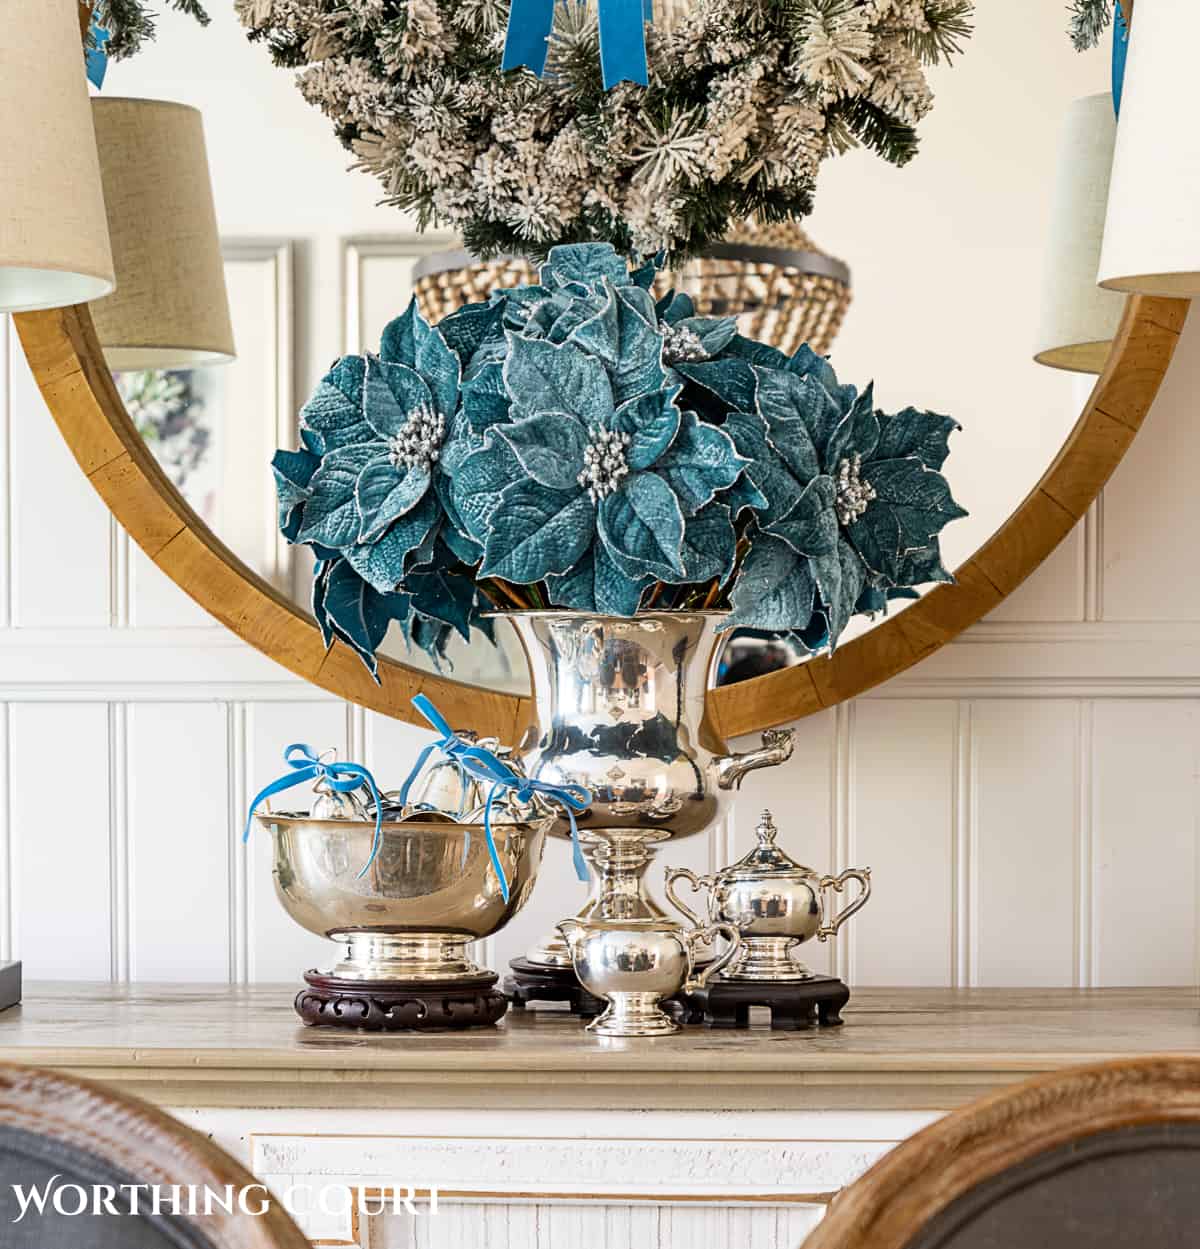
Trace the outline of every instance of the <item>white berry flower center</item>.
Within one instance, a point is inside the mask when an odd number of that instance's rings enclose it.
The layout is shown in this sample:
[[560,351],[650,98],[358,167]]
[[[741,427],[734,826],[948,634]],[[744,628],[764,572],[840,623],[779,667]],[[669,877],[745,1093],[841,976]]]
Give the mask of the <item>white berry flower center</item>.
[[835,509],[840,523],[846,527],[863,515],[871,502],[877,498],[877,491],[861,477],[862,455],[856,452],[853,456],[841,460],[838,466],[835,481],[836,490]]
[[709,356],[698,334],[688,326],[663,326],[663,361],[668,365],[684,362],[700,362],[708,360]]
[[446,431],[445,418],[428,403],[422,403],[408,414],[398,434],[388,439],[389,459],[395,469],[421,470],[428,471],[439,458],[440,450]]
[[621,481],[630,471],[626,456],[626,450],[632,441],[629,434],[597,427],[588,430],[590,440],[583,457],[584,467],[577,479],[579,485],[585,488],[594,504],[618,490]]

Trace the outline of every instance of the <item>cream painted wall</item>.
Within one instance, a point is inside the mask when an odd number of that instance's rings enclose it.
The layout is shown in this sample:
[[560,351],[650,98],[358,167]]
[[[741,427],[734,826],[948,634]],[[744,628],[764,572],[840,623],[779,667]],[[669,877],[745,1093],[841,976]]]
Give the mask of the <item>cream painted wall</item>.
[[[668,858],[708,868],[744,849],[760,805],[773,806],[791,852],[820,869],[870,864],[877,893],[838,947],[817,954],[859,984],[1195,984],[1198,958],[1197,753],[1200,746],[1200,598],[1182,541],[1200,521],[1193,485],[1199,455],[1200,321],[1193,323],[1146,428],[1099,504],[1027,587],[957,643],[869,697],[801,723],[795,762],[747,781],[736,827]],[[29,977],[292,981],[322,956],[321,943],[293,929],[273,899],[267,844],[237,841],[247,796],[278,771],[280,747],[295,739],[334,746],[393,776],[425,738],[419,731],[349,707],[295,680],[212,624],[132,548],[76,470],[35,391],[9,327],[0,327],[0,954],[24,957]],[[979,401],[961,412],[979,439],[1005,442],[1008,386],[1059,385],[1053,419],[1068,424],[1077,407],[1053,377],[1020,380],[1041,218],[982,220],[980,205],[1012,178],[1027,178],[1026,202],[1037,206],[1057,119],[1027,101],[1048,82],[1065,96],[1090,88],[1097,68],[1025,38],[1026,61],[989,67],[964,60],[972,85],[948,77],[928,134],[933,145],[971,109],[1012,109],[1030,137],[1026,159],[991,160],[1003,135],[981,123],[978,159],[962,182],[874,168],[864,210],[841,169],[828,175],[815,233],[855,263],[862,297],[838,351],[848,376],[889,368],[886,385],[932,393],[950,375],[976,384]],[[343,320],[341,238],[403,229],[364,176],[350,175],[324,121],[240,37],[218,4],[210,46],[188,33],[188,57],[176,61],[186,24],[164,15],[162,44],[139,64],[114,70],[109,92],[156,92],[205,103],[212,151],[238,154],[214,162],[223,231],[301,240],[297,385],[302,391],[337,350]],[[923,322],[923,257],[942,244],[974,255],[951,350]],[[580,900],[563,848],[551,847],[532,906],[493,945],[497,966]],[[1059,8],[1027,0],[1008,6],[982,5],[984,22],[999,8],[1061,32]],[[978,513],[1000,506],[985,477],[955,477],[957,490]],[[987,342],[1003,342],[1013,370],[991,368]],[[934,207],[941,213],[922,244],[911,242]],[[998,283],[996,275],[1020,272],[1030,281]]]

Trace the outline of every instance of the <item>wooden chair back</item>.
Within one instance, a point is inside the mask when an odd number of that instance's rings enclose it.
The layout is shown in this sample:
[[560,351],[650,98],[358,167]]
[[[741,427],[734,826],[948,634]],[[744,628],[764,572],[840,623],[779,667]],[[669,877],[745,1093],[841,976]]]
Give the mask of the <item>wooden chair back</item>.
[[1200,1219],[1200,1056],[1163,1056],[1077,1068],[1033,1080],[958,1110],[903,1143],[836,1198],[827,1217],[805,1242],[805,1249],[1175,1249],[1196,1242]]
[[[154,1107],[91,1082],[16,1064],[0,1064],[0,1244],[6,1249],[222,1249],[309,1249],[307,1240],[275,1199],[262,1214],[265,1195],[249,1172],[209,1140]],[[50,1195],[41,1213],[28,1197],[34,1188]],[[248,1192],[241,1209],[235,1198],[230,1211],[224,1208],[230,1193]],[[155,1213],[152,1187],[159,1186],[159,1213]],[[111,1209],[105,1206],[109,1188],[114,1190]],[[215,1194],[205,1213],[205,1191]],[[178,1200],[171,1186],[180,1186]]]

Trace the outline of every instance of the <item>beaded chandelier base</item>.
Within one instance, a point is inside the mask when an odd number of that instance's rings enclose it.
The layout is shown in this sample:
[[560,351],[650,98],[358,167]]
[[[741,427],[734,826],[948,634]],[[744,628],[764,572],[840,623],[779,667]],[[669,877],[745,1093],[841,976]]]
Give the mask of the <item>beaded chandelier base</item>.
[[[740,333],[791,354],[806,342],[819,354],[828,354],[851,301],[850,270],[845,263],[821,251],[797,224],[787,222],[764,226],[744,223],[726,242],[711,247],[677,273],[661,273],[654,284],[655,295],[662,295],[673,286],[691,295],[701,316],[737,316]],[[414,269],[414,289],[424,316],[435,323],[469,302],[486,301],[493,290],[535,283],[537,267],[522,257],[505,255],[481,262],[460,248],[425,256]]]

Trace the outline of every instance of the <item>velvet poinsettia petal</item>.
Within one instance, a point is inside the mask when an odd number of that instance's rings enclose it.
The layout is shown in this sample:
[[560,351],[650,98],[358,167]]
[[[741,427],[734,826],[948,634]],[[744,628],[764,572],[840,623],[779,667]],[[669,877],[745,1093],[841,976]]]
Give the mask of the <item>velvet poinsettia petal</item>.
[[503,317],[503,306],[489,302],[475,302],[463,306],[442,319],[438,324],[437,329],[449,347],[457,355],[464,371],[485,341],[494,336],[499,336]]
[[596,543],[568,573],[547,579],[551,600],[556,605],[578,610],[632,617],[638,609],[645,590],[651,583],[651,577],[631,577],[613,561],[602,543]]
[[363,416],[380,438],[386,440],[399,436],[411,415],[422,407],[432,407],[433,401],[430,389],[416,371],[404,365],[389,363],[375,357],[368,357],[366,375],[363,390]]
[[[365,357],[346,357],[338,362],[322,381],[299,414],[302,432],[319,441],[321,455],[344,446],[371,441],[376,435],[364,418],[362,408],[366,361]],[[316,449],[307,438],[310,450]]]
[[381,595],[359,577],[352,567],[344,561],[338,561],[331,569],[324,594],[323,609],[328,621],[339,636],[353,647],[373,676],[377,676],[376,650],[383,640],[391,621],[407,615],[409,608],[408,596],[392,594]]
[[[686,411],[682,414],[677,436],[654,466],[656,472],[671,486],[686,516],[694,515],[719,493],[733,487],[749,464],[748,460],[739,455],[731,437],[720,428],[700,421],[694,412]],[[756,498],[766,507],[766,500],[755,490]]]
[[579,420],[567,412],[547,413],[522,418],[512,423],[496,427],[494,437],[502,438],[512,450],[525,473],[536,482],[553,490],[570,491],[578,486],[578,478],[584,467],[584,452],[588,444],[588,433]]
[[675,495],[666,482],[651,472],[632,474],[619,490],[602,500],[598,514],[598,533],[616,561],[622,565],[664,580],[673,580],[684,574],[680,551],[684,527],[683,515]]
[[498,438],[493,438],[490,442],[465,458],[451,481],[451,496],[457,512],[470,536],[480,543],[485,543],[491,517],[499,503],[503,490],[521,477],[520,463],[508,445]]
[[565,573],[582,557],[591,543],[595,532],[595,507],[588,495],[578,488],[565,492],[550,489],[526,478],[505,488],[488,522],[484,560],[479,573],[484,577],[495,576],[519,584],[535,583],[552,574]]
[[320,629],[325,649],[328,650],[332,644],[335,633],[324,606],[330,574],[335,560],[317,561],[314,571],[311,599],[311,609]]
[[473,566],[481,560],[483,555],[483,546],[451,522],[443,526],[442,539],[448,548],[455,557],[464,564]]
[[302,521],[302,507],[311,496],[309,484],[321,461],[320,457],[304,450],[291,451],[278,449],[272,459],[272,468],[276,486],[279,529],[289,541],[293,541]]
[[858,396],[857,388],[851,384],[841,385],[828,358],[817,354],[808,344],[802,344],[790,359],[786,359],[782,365],[787,371],[799,376],[810,377],[817,381],[835,401],[840,411],[845,412],[852,407]]
[[799,554],[784,540],[760,532],[754,537],[731,594],[732,611],[720,627],[722,631],[737,626],[769,630],[803,629],[808,624],[814,612],[815,582],[809,558]]
[[949,453],[949,436],[962,428],[956,420],[939,414],[909,407],[893,415],[876,413],[880,426],[880,434],[873,458],[880,460],[899,459],[914,456],[928,467],[936,470],[941,469]]
[[[782,518],[794,508],[807,484],[798,482],[769,441],[767,423],[756,412],[732,412],[721,428],[732,440],[738,454],[747,461],[739,485],[749,483],[764,502],[760,510],[764,524]],[[739,510],[745,505],[758,506],[744,490],[739,495],[735,486],[735,500]]]
[[756,377],[753,367],[744,360],[724,358],[720,360],[701,362],[677,362],[673,367],[676,372],[715,397],[727,411],[754,411],[756,407]]
[[660,320],[672,325],[695,315],[694,301],[686,293],[672,290],[659,300],[655,306],[656,314]]
[[729,507],[715,502],[686,521],[680,553],[684,567],[684,584],[703,583],[714,579],[724,582],[731,574],[735,565],[737,540]]
[[756,369],[758,402],[758,411],[766,422],[769,442],[799,482],[807,482],[822,470],[816,443],[810,431],[826,427],[833,429],[841,419],[841,413],[822,387],[785,372]]
[[602,361],[609,375],[615,403],[619,405],[646,393],[660,389],[666,380],[662,365],[663,338],[658,328],[652,299],[646,291],[636,287],[617,288],[606,281],[604,303],[595,314],[571,333],[570,341]]
[[742,360],[752,365],[772,369],[782,369],[788,366],[788,356],[774,347],[736,334],[726,348],[724,356]]
[[403,365],[415,370],[428,385],[436,410],[448,418],[457,406],[461,374],[459,359],[436,328],[430,326],[421,314],[413,297],[406,311],[387,326],[382,337],[380,356],[385,362]]
[[385,453],[373,460],[360,472],[354,489],[360,518],[360,527],[357,539],[358,543],[369,543],[393,522],[413,509],[426,495],[432,480],[429,470],[417,468],[396,468]]
[[360,520],[355,494],[355,488],[360,472],[377,457],[387,454],[377,442],[369,444],[353,444],[328,453],[310,480],[311,497],[305,504],[303,521],[295,540],[301,543],[318,543],[325,547],[340,548],[356,542],[359,530]]
[[410,574],[406,581],[406,590],[411,593],[413,608],[422,615],[450,626],[466,641],[470,641],[470,630],[475,613],[476,593],[474,582],[471,578],[451,573],[445,569],[436,567],[428,571],[422,571]]
[[[869,570],[893,585],[905,584],[905,560],[909,553],[925,549],[947,523],[967,514],[952,498],[949,485],[939,473],[925,468],[917,458],[875,462],[865,468],[864,476],[877,494],[863,514],[847,527],[848,536]],[[306,517],[311,505],[306,505]]]
[[509,353],[503,369],[504,383],[511,397],[520,403],[522,410],[529,413],[550,412],[565,412],[574,414],[587,426],[604,420],[614,409],[612,388],[602,363],[572,344],[556,346],[540,341],[521,338],[509,332]]
[[396,521],[369,544],[353,544],[344,548],[344,556],[358,574],[380,592],[388,592],[396,589],[402,582],[414,556],[434,532],[438,517],[437,501],[430,494],[414,508]]
[[836,490],[833,480],[822,474],[811,481],[786,516],[765,525],[766,531],[788,543],[799,554],[811,557],[821,556],[835,551],[839,533],[838,517],[835,510]]
[[860,455],[865,462],[874,457],[880,434],[880,424],[874,409],[872,385],[868,385],[830,435],[821,453],[826,471],[836,474],[841,461]]
[[811,561],[816,583],[820,609],[826,617],[828,644],[832,650],[836,648],[837,641],[856,610],[867,580],[867,570],[852,545],[843,537],[839,537],[834,550]]
[[512,399],[504,384],[502,360],[490,361],[474,372],[462,385],[462,410],[475,433],[482,433],[492,426],[509,420]]
[[553,247],[539,274],[541,285],[555,291],[574,283],[591,288],[599,288],[606,279],[616,285],[628,285],[631,280],[627,264],[611,244],[569,244]]
[[625,449],[626,462],[632,471],[641,471],[655,465],[673,443],[680,428],[681,415],[673,400],[677,392],[673,389],[652,391],[621,405],[613,416],[610,427],[617,432],[629,435],[631,441]]

